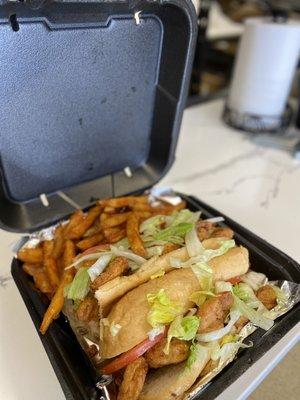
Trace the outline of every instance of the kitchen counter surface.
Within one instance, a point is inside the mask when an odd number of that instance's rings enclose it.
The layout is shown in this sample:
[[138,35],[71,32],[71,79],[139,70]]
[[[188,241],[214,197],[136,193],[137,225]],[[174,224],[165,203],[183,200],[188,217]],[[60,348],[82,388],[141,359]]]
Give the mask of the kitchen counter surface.
[[[220,118],[223,106],[223,100],[219,100],[193,107],[185,111],[175,163],[160,185],[172,187],[187,194],[192,194],[228,215],[288,254],[299,262],[300,258],[300,248],[299,244],[300,230],[299,208],[300,200],[300,163],[293,160],[289,154],[282,151],[262,148],[252,143],[247,136],[225,126]],[[0,325],[1,329],[0,348],[0,398],[7,400],[63,400],[64,396],[37,333],[10,274],[10,263],[12,255],[10,245],[18,239],[19,235],[0,231],[0,252],[1,256],[0,281]],[[245,399],[255,387],[299,339],[300,323],[295,328],[220,396],[219,400]]]

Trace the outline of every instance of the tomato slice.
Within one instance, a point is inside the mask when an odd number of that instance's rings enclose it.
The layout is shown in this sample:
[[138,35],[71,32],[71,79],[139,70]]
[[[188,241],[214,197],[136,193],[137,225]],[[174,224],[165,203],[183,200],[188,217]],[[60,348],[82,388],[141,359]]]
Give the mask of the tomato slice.
[[104,367],[101,372],[106,375],[112,374],[125,367],[134,361],[141,356],[152,347],[163,339],[166,335],[167,330],[165,329],[162,333],[157,335],[153,340],[147,339],[142,342],[130,350],[124,353],[120,356]]
[[238,277],[234,277],[232,278],[227,280],[227,282],[229,282],[234,285],[234,284],[238,284],[238,283],[242,282],[242,276],[236,276]]

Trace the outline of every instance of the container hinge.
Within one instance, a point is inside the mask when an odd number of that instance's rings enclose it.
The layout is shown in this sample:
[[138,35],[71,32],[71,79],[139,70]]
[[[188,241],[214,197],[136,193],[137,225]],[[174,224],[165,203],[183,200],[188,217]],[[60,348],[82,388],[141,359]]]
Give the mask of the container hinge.
[[134,14],[134,17],[136,25],[140,25],[141,24],[141,20],[140,16],[142,12],[141,9],[140,11],[136,11]]

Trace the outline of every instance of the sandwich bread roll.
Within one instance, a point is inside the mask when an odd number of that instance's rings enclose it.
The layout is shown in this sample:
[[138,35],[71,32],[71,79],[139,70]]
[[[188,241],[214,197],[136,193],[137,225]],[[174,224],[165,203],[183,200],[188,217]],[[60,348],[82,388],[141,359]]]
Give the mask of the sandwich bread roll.
[[150,306],[147,299],[147,294],[156,294],[162,287],[171,301],[178,303],[182,306],[183,313],[194,305],[189,299],[192,293],[200,289],[199,280],[189,267],[185,269],[177,269],[159,278],[154,279],[146,283],[139,286],[128,293],[113,307],[107,318],[110,325],[117,324],[121,326],[117,335],[113,336],[109,326],[101,325],[100,344],[101,357],[106,358],[111,358],[129,350],[140,343],[148,337],[148,333],[152,330],[152,326],[147,322],[147,315],[150,310]]
[[[162,270],[168,272],[173,269],[170,264],[170,258],[175,258],[183,261],[187,261],[189,257],[186,248],[184,247],[167,254],[161,257],[155,257],[149,260],[135,273],[131,275],[118,277],[100,287],[95,294],[99,304],[99,309],[100,317],[106,317],[112,305],[125,294],[136,287],[148,281],[152,275]],[[223,255],[212,259],[208,263],[214,272],[215,280],[227,280],[246,273],[249,268],[249,259],[248,250],[241,246],[230,249]],[[220,238],[204,240],[202,245],[207,249],[215,249],[219,247],[221,243]]]
[[138,399],[141,400],[172,400],[176,399],[192,386],[209,360],[211,355],[209,349],[203,356],[195,360],[188,369],[185,362],[176,365],[166,366],[148,374],[142,391]]

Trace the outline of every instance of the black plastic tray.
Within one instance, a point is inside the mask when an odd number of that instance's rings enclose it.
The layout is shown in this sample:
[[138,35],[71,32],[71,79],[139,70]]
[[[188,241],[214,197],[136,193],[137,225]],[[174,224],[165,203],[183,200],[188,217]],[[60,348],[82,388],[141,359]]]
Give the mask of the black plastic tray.
[[[88,359],[81,348],[65,317],[61,316],[51,326],[46,334],[40,337],[67,399],[74,400],[81,400],[100,399],[101,394],[95,387],[97,377]],[[237,359],[229,365],[194,398],[201,400],[208,400],[213,399],[224,390],[241,375],[256,361],[261,357],[291,329],[295,326],[300,319],[300,303],[285,315],[277,319],[272,329],[266,332],[259,329],[251,335],[251,339],[254,343],[253,347],[241,351]],[[226,225],[234,229],[236,242],[248,248],[250,253],[250,261],[252,269],[266,274],[270,280],[286,280],[300,283],[300,266],[288,256],[224,215]],[[47,305],[44,299],[33,287],[30,277],[23,272],[20,261],[14,259],[12,263],[12,274],[35,325],[38,330]],[[206,218],[223,215],[216,210],[193,197],[181,195],[187,201],[188,207],[192,210],[202,210],[202,216]]]

